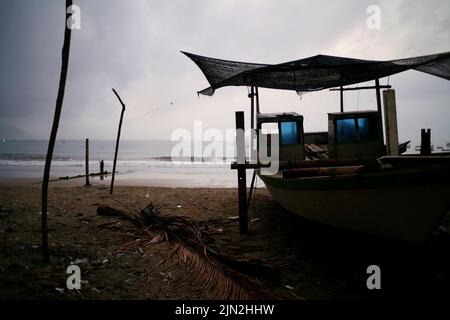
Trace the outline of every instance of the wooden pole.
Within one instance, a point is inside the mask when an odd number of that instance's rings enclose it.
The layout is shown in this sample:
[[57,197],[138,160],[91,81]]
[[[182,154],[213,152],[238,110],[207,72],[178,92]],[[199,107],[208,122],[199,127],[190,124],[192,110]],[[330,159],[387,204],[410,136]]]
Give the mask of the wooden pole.
[[122,106],[122,109],[119,124],[117,137],[115,149],[115,153],[113,165],[112,177],[111,181],[110,194],[113,194],[114,180],[115,179],[116,165],[118,152],[121,130],[123,120],[123,116],[125,111],[125,105],[120,97],[114,88],[113,87],[113,91]]
[[[336,88],[332,88],[328,90],[330,91],[356,91],[361,90],[376,89],[377,87],[377,86],[362,86],[360,87],[350,87],[342,88],[344,87]],[[381,89],[389,89],[393,87],[390,85],[380,85],[378,86]]]
[[255,87],[256,103],[256,114],[260,114],[260,109],[259,98],[259,94],[258,87]]
[[379,78],[375,79],[376,98],[377,102],[377,109],[381,114],[381,108],[382,110],[381,104],[381,100],[380,89]]
[[90,139],[86,138],[85,147],[85,166],[86,184],[84,185],[88,186],[90,185],[89,178],[89,140]]
[[253,85],[251,88],[250,98],[251,96],[251,129],[254,129],[255,110],[255,88]]
[[238,179],[238,189],[239,211],[239,223],[240,233],[244,234],[248,232],[247,202],[246,180],[245,157],[245,133],[244,112],[239,111],[235,113],[236,121],[236,151]]
[[67,27],[67,21],[70,17],[70,13],[67,13],[67,9],[72,5],[72,0],[66,0],[66,4],[65,9],[66,13],[64,23],[65,30],[63,47],[61,56],[62,60],[59,85],[53,121],[47,152],[44,170],[42,186],[42,211],[41,215],[42,237],[43,258],[45,262],[49,262],[50,258],[48,246],[48,232],[47,219],[48,197],[48,190],[49,178],[54,147],[56,139],[64,97],[66,80],[67,76],[69,61],[69,57],[71,37],[71,29]]
[[420,155],[424,156],[428,156],[431,155],[431,129],[426,129],[428,130],[422,129],[421,130],[421,144]]
[[104,178],[103,173],[104,175],[104,162],[102,159],[100,162],[100,180],[103,180]]

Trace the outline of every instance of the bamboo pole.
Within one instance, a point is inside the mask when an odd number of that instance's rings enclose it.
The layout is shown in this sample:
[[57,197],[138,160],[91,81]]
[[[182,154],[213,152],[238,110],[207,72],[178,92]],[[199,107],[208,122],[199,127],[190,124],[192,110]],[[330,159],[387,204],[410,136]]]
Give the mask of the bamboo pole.
[[69,57],[71,37],[71,29],[67,27],[67,20],[71,17],[67,10],[72,4],[72,0],[66,0],[66,4],[65,8],[66,14],[66,18],[64,22],[65,31],[64,36],[64,42],[61,55],[62,59],[60,78],[58,92],[55,109],[53,122],[48,146],[44,170],[42,186],[42,213],[41,217],[42,233],[42,239],[43,257],[45,262],[49,262],[50,258],[48,246],[48,231],[47,218],[48,196],[48,190],[49,178],[54,147],[56,139],[64,97],[66,80],[67,76],[69,61]]
[[125,111],[125,105],[119,95],[113,87],[113,91],[122,106],[122,109],[119,124],[117,137],[115,149],[115,153],[113,165],[112,177],[110,190],[110,194],[113,194],[114,180],[115,179],[116,165],[118,152],[121,130],[123,120],[123,116]]

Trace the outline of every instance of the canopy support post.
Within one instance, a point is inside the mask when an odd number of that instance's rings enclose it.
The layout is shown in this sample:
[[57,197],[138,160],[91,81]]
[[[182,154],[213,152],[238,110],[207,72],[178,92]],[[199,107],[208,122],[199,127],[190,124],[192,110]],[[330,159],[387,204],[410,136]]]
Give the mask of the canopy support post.
[[343,90],[344,92],[343,86],[340,86],[340,111],[341,113],[344,112],[344,107],[343,103],[344,105]]
[[259,96],[259,94],[258,87],[255,87],[256,101],[256,113],[257,115],[260,114]]
[[376,98],[377,100],[377,111],[381,113],[382,108],[381,106],[381,102],[380,87],[379,78],[375,79]]
[[244,234],[248,232],[247,202],[246,177],[245,158],[245,134],[244,111],[238,111],[235,113],[236,123],[236,158],[237,162],[238,184],[239,217],[239,225],[240,233]]
[[254,100],[255,94],[255,87],[253,86],[251,86],[251,91],[249,96],[251,100],[251,129],[254,129],[255,109],[255,98]]

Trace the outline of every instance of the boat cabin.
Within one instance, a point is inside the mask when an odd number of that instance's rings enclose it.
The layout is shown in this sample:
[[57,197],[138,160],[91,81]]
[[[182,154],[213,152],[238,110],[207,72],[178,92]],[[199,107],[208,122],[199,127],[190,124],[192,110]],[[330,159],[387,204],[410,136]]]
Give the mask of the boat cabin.
[[[381,114],[379,111],[354,111],[350,112],[328,113],[328,132],[304,133],[303,124],[303,116],[293,112],[277,114],[273,113],[257,115],[257,126],[266,136],[270,156],[270,142],[277,132],[279,145],[280,161],[305,160],[305,153],[323,150],[322,154],[328,151],[328,158],[333,159],[378,157],[386,152],[386,148],[384,144]],[[272,129],[271,133],[263,132]],[[258,139],[258,150],[260,141]]]
[[[273,133],[278,131],[279,151],[279,161],[300,160],[305,160],[304,141],[303,120],[303,116],[293,112],[288,113],[277,114],[273,113],[259,114],[257,116],[257,128],[263,132],[267,139],[269,156],[270,154],[270,144],[272,137],[277,135]],[[265,125],[270,129],[275,129],[274,132],[268,133],[264,133]],[[259,141],[258,139],[258,150],[259,148]]]
[[384,154],[386,150],[384,143],[381,115],[380,111],[354,111],[350,112],[328,113],[328,154],[330,159],[351,158],[377,157]]

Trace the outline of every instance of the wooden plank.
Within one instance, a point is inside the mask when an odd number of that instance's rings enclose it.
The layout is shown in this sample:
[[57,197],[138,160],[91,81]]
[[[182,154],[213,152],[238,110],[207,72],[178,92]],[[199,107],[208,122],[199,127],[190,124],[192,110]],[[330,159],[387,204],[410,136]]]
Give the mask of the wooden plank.
[[[281,161],[279,163],[279,169],[299,168],[322,167],[344,166],[361,165],[373,160],[373,156],[369,158],[365,158],[357,159],[359,158],[336,159],[331,159],[309,160]],[[270,167],[270,164],[252,163],[245,163],[244,167],[247,169],[256,169],[264,167]],[[231,169],[238,169],[238,165],[235,161],[231,165]]]
[[330,167],[323,167],[301,168],[287,169],[283,170],[283,178],[298,178],[302,177],[323,176],[333,176],[338,175],[353,174],[357,173],[359,169],[363,168],[362,164],[357,166]]
[[387,156],[399,156],[398,130],[396,109],[395,90],[384,90],[383,93],[384,110],[386,142],[387,152]]

